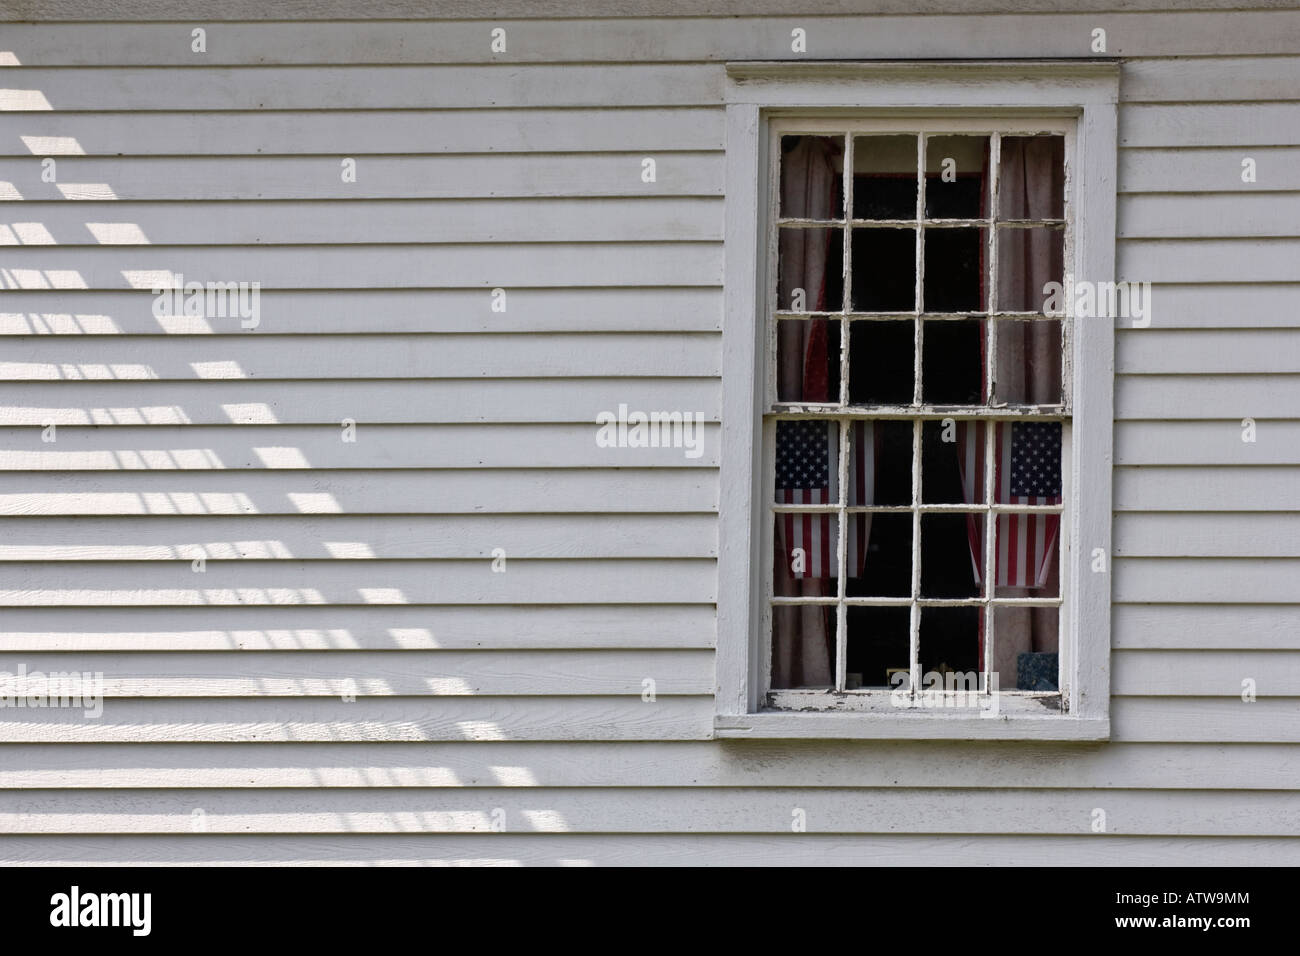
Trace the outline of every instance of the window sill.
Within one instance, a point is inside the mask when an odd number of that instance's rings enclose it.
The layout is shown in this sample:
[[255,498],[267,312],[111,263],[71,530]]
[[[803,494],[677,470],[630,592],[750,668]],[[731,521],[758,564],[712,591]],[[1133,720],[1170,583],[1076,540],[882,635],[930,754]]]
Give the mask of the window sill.
[[912,713],[824,713],[765,711],[746,715],[715,715],[714,737],[720,739],[880,739],[1087,741],[1104,741],[1110,738],[1109,718],[1008,714],[986,717],[966,714]]

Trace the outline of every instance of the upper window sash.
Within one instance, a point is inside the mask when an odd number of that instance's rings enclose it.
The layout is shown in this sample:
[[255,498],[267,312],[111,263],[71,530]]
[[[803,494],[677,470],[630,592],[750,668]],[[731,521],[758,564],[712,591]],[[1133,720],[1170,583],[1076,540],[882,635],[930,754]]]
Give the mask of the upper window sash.
[[[1074,204],[1071,157],[1077,153],[1077,124],[1074,115],[1020,113],[1015,114],[947,117],[784,116],[776,112],[767,123],[769,171],[766,194],[761,197],[770,227],[765,237],[768,268],[777,266],[780,229],[811,223],[844,230],[844,281],[849,282],[850,239],[853,234],[888,223],[917,229],[918,239],[914,276],[918,289],[912,309],[881,312],[854,309],[849,301],[841,308],[791,310],[778,300],[777,282],[768,282],[765,317],[770,326],[768,347],[771,351],[765,372],[767,412],[781,412],[793,407],[815,414],[871,411],[874,417],[909,417],[916,414],[1026,416],[1070,416],[1073,386],[1071,361],[1062,361],[1062,399],[1056,403],[1008,405],[993,401],[955,406],[923,401],[920,376],[915,377],[916,392],[911,403],[854,403],[845,396],[827,403],[781,401],[777,398],[775,352],[776,320],[820,317],[830,319],[899,318],[910,315],[919,321],[997,317],[1003,321],[1043,316],[1043,312],[1014,309],[997,300],[997,230],[1059,226],[1063,236],[1063,262],[1074,261]],[[986,136],[990,137],[988,215],[980,218],[940,219],[925,215],[927,185],[917,153],[917,200],[911,218],[895,220],[863,219],[853,217],[853,175],[844,173],[841,205],[831,218],[808,220],[780,216],[780,165],[781,137],[801,135],[846,137],[845,165],[852,163],[856,137],[914,135],[921,150],[935,136]],[[1003,138],[1046,134],[1063,137],[1065,155],[1061,217],[1048,219],[1008,218],[999,213],[999,145]],[[979,303],[981,308],[954,312],[926,309],[919,288],[924,281],[923,256],[927,230],[957,226],[987,229],[989,301]],[[1062,311],[1048,316],[1059,321],[1067,357],[1072,333],[1071,318]],[[986,374],[993,380],[997,322],[990,324]],[[847,375],[840,375],[841,388],[847,388]],[[919,347],[915,361],[922,361]]]

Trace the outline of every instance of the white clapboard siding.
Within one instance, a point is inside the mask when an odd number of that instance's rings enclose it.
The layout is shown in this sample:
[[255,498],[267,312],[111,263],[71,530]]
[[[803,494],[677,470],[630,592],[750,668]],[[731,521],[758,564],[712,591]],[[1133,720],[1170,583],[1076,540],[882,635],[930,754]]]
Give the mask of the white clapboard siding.
[[[74,708],[4,708],[0,728],[0,862],[869,863],[1299,864],[1300,589],[1300,11],[1217,0],[1184,11],[1169,0],[883,1],[863,16],[836,0],[797,21],[776,0],[745,0],[733,16],[703,16],[674,0],[656,17],[620,0],[597,18],[563,0],[533,18],[503,18],[510,49],[496,54],[480,11],[453,1],[438,20],[367,20],[325,4],[302,20],[264,22],[262,9],[236,0],[196,57],[186,22],[122,22],[150,11],[118,10],[106,22],[6,24],[0,153],[0,382],[0,646],[0,672],[103,674],[102,716]],[[1089,57],[1096,26],[1122,65],[1116,279],[1153,283],[1146,328],[1116,316],[1111,740],[1085,743],[965,742],[713,741],[719,434],[724,206],[754,187],[724,180],[725,61]],[[180,272],[187,281],[261,282],[256,330],[231,317],[155,315],[153,289]],[[619,409],[701,414],[700,450],[597,446],[597,415]],[[506,810],[510,832],[484,837],[494,807]],[[790,51],[791,26],[807,29],[808,54]],[[789,832],[793,805],[808,813],[809,833]],[[1107,807],[1107,834],[1090,831],[1094,807]]]
[[[134,654],[130,675],[118,674],[120,654],[0,654],[0,671],[15,674],[22,665],[28,674],[102,674],[102,682],[95,689],[106,701],[125,698],[312,697],[411,697],[642,695],[646,678],[653,679],[656,695],[702,695],[711,691],[710,651],[595,650],[570,651],[342,651],[231,652],[198,656],[177,651]],[[1241,697],[1244,679],[1255,682],[1251,689],[1268,698],[1300,696],[1300,652],[1124,650],[1115,653],[1113,693],[1120,696]]]
[[1185,103],[1193,101],[1296,100],[1300,82],[1300,55],[1260,57],[1228,57],[1156,60],[1136,60],[1126,66],[1121,90],[1123,100],[1133,102],[1172,102]]
[[[239,68],[204,65],[175,69],[104,67],[94,70],[97,82],[85,83],[81,72],[23,65],[5,70],[11,87],[0,92],[0,109],[82,111],[153,109],[161,100],[167,108],[187,111],[320,109],[323,102],[331,109],[458,109],[545,106],[695,106],[716,103],[721,95],[723,73],[714,65],[682,63],[621,65],[549,64],[483,66],[461,65],[317,65],[311,70],[276,66],[244,65]],[[1138,102],[1293,98],[1300,73],[1297,57],[1241,57],[1232,59],[1135,63],[1122,88],[1124,98]],[[1300,24],[1294,15],[1289,22],[1294,31]],[[569,51],[583,45],[570,40]]]
[[[1256,422],[1254,441],[1242,440],[1245,430],[1240,421],[1147,421],[1118,423],[1115,430],[1115,463],[1122,465],[1210,465],[1278,464],[1300,465],[1300,420],[1269,420]],[[1273,414],[1266,397],[1260,396],[1258,412],[1262,415]]]
[[235,651],[213,657],[173,652],[135,654],[130,675],[118,674],[120,655],[77,654],[74,661],[57,654],[0,655],[0,672],[15,673],[22,664],[28,674],[103,674],[102,684],[97,687],[108,707],[123,698],[308,698],[338,698],[347,694],[359,698],[538,696],[642,696],[647,678],[654,680],[655,695],[701,695],[711,691],[711,653],[707,650],[588,650],[498,651],[269,652],[255,655]]
[[609,740],[708,739],[712,733],[712,696],[664,696],[645,702],[638,693],[615,696],[582,696],[446,697],[428,696],[331,698],[190,698],[175,702],[164,699],[119,698],[104,702],[101,717],[90,719],[81,708],[13,709],[0,726],[0,743],[83,741],[117,742],[386,741],[584,740],[596,736]]
[[[720,287],[657,286],[653,287],[524,287],[507,282],[503,309],[493,307],[502,300],[490,289],[259,290],[260,334],[293,334],[301,346],[304,335],[345,333],[482,332],[716,331],[721,328],[722,299]],[[248,334],[238,318],[155,316],[152,290],[6,290],[0,300],[0,335],[113,335]],[[1292,311],[1278,307],[1267,311],[1278,325]]]
[[620,403],[634,410],[692,410],[711,422],[720,420],[720,387],[715,377],[702,376],[693,378],[495,378],[490,385],[496,401],[484,403],[482,379],[394,380],[379,381],[354,379],[271,381],[219,379],[196,382],[151,381],[142,397],[138,381],[104,380],[62,382],[54,394],[46,383],[12,382],[6,386],[6,405],[0,408],[0,425],[44,425],[337,424],[346,418],[372,423],[593,422],[601,409],[616,413]]
[[1194,147],[1271,147],[1300,145],[1300,102],[1264,102],[1208,103],[1190,104],[1126,104],[1120,113],[1119,140],[1120,147]]
[[[1162,330],[1186,328],[1231,329],[1292,328],[1300,326],[1300,283],[1290,281],[1271,283],[1200,283],[1197,276],[1189,273],[1175,282],[1152,284],[1149,302],[1151,308],[1149,329]],[[1115,320],[1116,327],[1122,329],[1133,328],[1133,317],[1120,315]],[[1151,281],[1120,273],[1119,279],[1132,282]]]
[[[337,156],[430,153],[527,152],[618,152],[646,148],[662,151],[722,149],[722,111],[714,107],[622,107],[540,109],[356,111],[335,110],[260,115],[255,111],[176,112],[164,109],[143,113],[79,113],[27,112],[8,118],[20,131],[17,138],[0,143],[0,156],[135,156],[176,154],[178,142],[189,145],[197,155],[260,155],[315,154]],[[1121,112],[1120,147],[1300,146],[1300,104],[1292,102],[1245,103],[1127,104]]]
[[0,561],[167,561],[202,557],[220,560],[253,559],[403,559],[492,558],[497,547],[517,558],[567,558],[716,557],[716,517],[706,514],[624,515],[325,516],[161,517],[146,521],[137,516],[120,518],[10,519],[0,543]]
[[699,866],[702,859],[724,860],[733,865],[763,867],[816,866],[914,866],[921,860],[952,859],[968,866],[1113,866],[1118,858],[1137,866],[1295,866],[1300,859],[1300,839],[1284,838],[1120,836],[974,835],[961,837],[958,846],[951,835],[735,834],[682,834],[673,838],[659,834],[509,834],[482,834],[256,835],[160,835],[128,841],[117,835],[12,836],[0,843],[0,861],[8,864],[60,866],[129,865],[392,866],[466,865],[533,866]]
[[1253,375],[1249,374],[1187,374],[1127,375],[1116,380],[1116,419],[1183,419],[1236,418],[1241,409],[1258,405],[1261,395],[1266,395],[1270,417],[1300,418],[1300,365],[1296,374]]
[[672,837],[659,834],[494,834],[485,840],[481,834],[263,835],[212,835],[198,838],[191,833],[126,840],[116,835],[17,836],[6,838],[0,846],[0,861],[10,864],[60,866],[128,865],[373,866],[697,866],[702,859],[726,860],[732,865],[762,867],[817,866],[917,866],[917,861],[949,858],[969,866],[1040,866],[1044,865],[1113,866],[1118,858],[1137,866],[1295,866],[1300,859],[1300,840],[1284,838],[977,835],[962,837],[957,847],[951,835],[889,834],[860,836],[804,833],[800,835],[688,834]]
[[[382,379],[601,377],[718,376],[720,365],[720,337],[707,333],[565,333],[525,335],[462,334],[358,336],[344,340],[320,337],[300,340],[276,333],[271,325],[264,331],[249,330],[239,336],[196,340],[160,336],[146,345],[140,338],[98,341],[88,355],[85,342],[69,336],[31,336],[9,343],[0,366],[0,377],[10,380],[44,381],[91,380],[153,380]],[[1300,330],[1291,337],[1300,344]]]
[[36,202],[0,208],[11,215],[0,220],[0,245],[16,246],[45,241],[62,246],[150,245],[157,246],[324,244],[497,243],[720,241],[722,237],[722,202],[663,196],[608,198],[410,200],[398,201],[292,201],[274,204],[225,202],[154,204],[109,201],[96,203]]
[[143,651],[414,651],[447,650],[706,648],[714,645],[714,609],[708,605],[638,604],[511,605],[499,603],[485,606],[319,605],[250,605],[169,607],[99,607],[91,618],[78,608],[41,607],[11,608],[4,610],[4,646],[12,652],[72,652],[62,669],[69,669],[84,652]]
[[1116,516],[1113,528],[1114,554],[1122,556],[1147,557],[1191,556],[1196,557],[1300,557],[1300,513],[1268,514],[1162,512],[1143,514],[1124,513]]
[[[792,807],[799,806],[818,833],[949,833],[1063,835],[1089,832],[1099,794],[1092,790],[1019,790],[989,793],[901,788],[879,791],[831,788],[808,791],[788,788],[736,789],[679,788],[668,791],[644,787],[496,791],[491,789],[283,790],[264,794],[239,791],[219,794],[204,790],[74,791],[50,794],[0,793],[0,834],[172,834],[193,832],[194,808],[201,808],[205,834],[266,833],[499,833],[502,812],[509,832],[594,834],[609,833],[789,833]],[[1300,822],[1300,802],[1288,793],[1140,792],[1105,793],[1108,836],[1292,836]]]
[[[1251,238],[1227,240],[1123,240],[1118,244],[1117,272],[1130,281],[1169,282],[1198,277],[1204,281],[1270,282],[1294,280],[1295,274],[1294,263],[1300,255],[1300,239],[1285,237],[1266,240]],[[1300,149],[1293,160],[1300,163]],[[1300,189],[1300,177],[1294,185]]]
[[547,469],[414,469],[386,471],[381,481],[366,467],[315,472],[311,470],[222,471],[182,474],[180,470],[151,471],[0,473],[0,515],[421,514],[611,512],[671,513],[716,510],[718,499],[717,470],[672,464],[657,468]]
[[1116,344],[1116,372],[1132,374],[1165,374],[1221,372],[1227,374],[1258,373],[1293,373],[1300,369],[1300,329],[1266,330],[1242,329],[1225,329],[1167,330],[1157,327],[1153,319],[1152,327],[1144,329],[1120,329]]
[[[31,159],[0,159],[0,180],[7,181],[0,198],[46,200],[149,200],[436,199],[511,197],[646,196],[714,196],[722,194],[722,158],[718,152],[669,151],[647,157],[644,152],[558,153],[380,156],[357,160],[355,182],[343,182],[341,161],[337,154],[325,156],[151,157],[66,156],[57,159],[58,182],[42,182],[42,164]],[[644,158],[655,159],[655,181],[643,180]]]
[[1183,604],[1117,604],[1113,611],[1117,647],[1136,648],[1213,650],[1217,649],[1248,650],[1296,649],[1295,626],[1297,611],[1293,604],[1260,604],[1250,608],[1247,617],[1239,605],[1192,603]]
[[371,425],[360,422],[350,442],[339,426],[258,426],[252,430],[235,426],[65,426],[58,430],[56,442],[45,442],[41,427],[0,429],[0,470],[132,470],[321,469],[466,468],[718,466],[720,427],[712,424],[682,429],[674,446],[665,431],[659,447],[602,447],[597,441],[598,432],[612,426],[528,424],[488,425]]
[[[412,244],[383,248],[369,244],[347,245],[345,241],[335,245],[257,248],[203,247],[155,248],[149,246],[53,249],[27,246],[5,248],[5,259],[14,288],[57,288],[62,280],[79,288],[134,289],[172,288],[171,274],[182,273],[188,282],[256,282],[267,288],[343,288],[444,286],[493,288],[504,273],[529,286],[612,285],[653,285],[671,275],[678,285],[719,285],[721,274],[721,243],[693,242]],[[592,257],[596,251],[608,257],[608,266],[593,272]]]
[[603,108],[498,108],[482,111],[419,109],[341,110],[270,113],[225,108],[203,112],[153,109],[147,112],[77,113],[27,112],[9,117],[19,135],[0,142],[0,156],[117,156],[175,155],[182,144],[187,152],[203,156],[320,155],[343,157],[430,153],[624,152],[635,149],[707,151],[723,148],[723,114],[717,107],[639,106],[622,104]]
[[1300,192],[1275,191],[1252,193],[1229,192],[1128,194],[1118,203],[1118,236],[1123,239],[1201,239],[1251,237],[1296,237],[1300,232]]
[[142,606],[317,604],[448,604],[710,603],[715,600],[715,582],[710,574],[712,559],[510,559],[507,552],[504,564],[493,567],[494,558],[441,560],[435,563],[346,559],[310,561],[284,559],[208,561],[202,574],[194,571],[188,559],[165,562],[78,563],[12,562],[0,564],[0,607],[137,605]]
[[807,739],[794,746],[760,742],[666,741],[481,742],[328,742],[269,747],[255,743],[208,747],[192,744],[154,744],[146,748],[125,744],[5,744],[0,750],[0,789],[229,788],[492,788],[499,796],[511,788],[645,787],[802,788],[964,788],[968,797],[982,789],[1094,788],[1104,797],[1109,790],[1214,790],[1293,791],[1300,766],[1300,748],[1286,744],[1255,744],[1249,747],[1214,744],[1129,743],[1121,741],[1053,750],[1014,742],[982,741],[981,760],[970,760],[967,742],[932,741],[922,748],[896,741],[835,742]]
[[[372,740],[442,741],[708,739],[712,734],[712,696],[666,696],[650,701],[631,694],[625,696],[501,697],[357,697],[355,701],[297,696],[290,698],[188,698],[178,704],[166,699],[118,698],[103,702],[103,713],[96,719],[75,708],[13,709],[0,727],[0,743],[137,742],[367,741]],[[1295,698],[1260,699],[1247,705],[1238,698],[1178,697],[1117,697],[1111,702],[1112,739],[1132,742],[1193,743],[1289,743],[1300,734],[1300,711]]]
[[1262,698],[1246,704],[1240,697],[1214,698],[1199,696],[1177,697],[1148,697],[1116,697],[1111,704],[1114,739],[1141,741],[1194,741],[1223,744],[1265,742],[1295,743],[1300,737],[1300,699],[1293,697]]
[[178,69],[101,68],[94,71],[96,82],[85,83],[86,73],[60,69],[17,67],[6,71],[8,89],[0,90],[0,109],[77,111],[136,110],[164,107],[177,110],[314,110],[325,104],[334,109],[489,109],[501,104],[513,107],[546,106],[693,106],[716,103],[721,96],[723,73],[713,65],[513,65],[496,66],[441,65],[317,66],[312,70],[274,66],[217,67],[207,66]]
[[1113,659],[1112,693],[1127,696],[1186,696],[1236,698],[1240,701],[1245,690],[1268,698],[1300,698],[1300,651],[1181,651],[1125,650],[1116,652]]
[[1274,467],[1258,465],[1195,467],[1155,467],[1147,466],[1122,466],[1116,468],[1114,506],[1117,512],[1166,511],[1190,511],[1279,512],[1300,510],[1300,483],[1292,481],[1294,467]]
[[1283,558],[1144,558],[1122,557],[1115,561],[1114,600],[1123,602],[1223,603],[1228,604],[1284,603],[1300,605],[1300,590],[1296,586],[1300,573],[1300,559],[1287,557]]
[[[35,201],[0,209],[0,245],[232,245],[321,244],[323,240],[345,238],[348,243],[545,242],[684,240],[719,240],[722,235],[722,202],[660,195],[598,198],[591,197],[386,200],[291,200],[275,203],[212,201],[177,204],[100,200],[75,203]],[[1263,190],[1250,193],[1231,192],[1128,194],[1118,204],[1118,236],[1123,239],[1206,239],[1228,237],[1296,237],[1300,194]]]
[[[1294,190],[1300,187],[1300,171],[1297,167],[1300,149],[1293,146],[1252,146],[1248,154],[1238,147],[1189,149],[1167,148],[1130,148],[1119,151],[1119,186],[1122,193],[1242,192],[1247,193],[1270,190]],[[1256,160],[1256,182],[1244,182],[1242,160],[1248,157]]]
[[[624,16],[593,20],[586,6],[546,19],[516,19],[377,23],[226,23],[210,25],[210,57],[197,64],[186,24],[108,24],[109,34],[86,27],[59,27],[39,40],[21,36],[10,43],[20,64],[82,65],[169,64],[197,70],[222,62],[252,68],[268,63],[330,65],[338,62],[467,64],[510,63],[659,62],[793,59],[787,7],[768,8],[766,16],[712,17],[686,16],[635,17],[641,8],[624,9]],[[1300,28],[1300,17],[1292,10],[1202,10],[1217,4],[1198,3],[1196,12],[1165,5],[1156,12],[1116,12],[1113,0],[1100,5],[1106,16],[1081,12],[1078,5],[1056,6],[1051,17],[1016,6],[1013,11],[960,15],[949,0],[916,17],[917,4],[898,5],[882,16],[799,16],[808,36],[808,55],[829,59],[1079,57],[1091,56],[1091,31],[1101,22],[1108,29],[1111,56],[1151,56],[1295,54],[1294,35]],[[505,27],[509,41],[506,55],[492,51],[489,26]]]

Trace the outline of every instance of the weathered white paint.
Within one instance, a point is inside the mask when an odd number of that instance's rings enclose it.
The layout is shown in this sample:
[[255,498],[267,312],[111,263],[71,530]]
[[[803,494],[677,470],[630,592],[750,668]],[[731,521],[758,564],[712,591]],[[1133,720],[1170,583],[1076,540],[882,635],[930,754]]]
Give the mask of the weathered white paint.
[[[101,722],[50,709],[0,721],[0,860],[36,862],[553,862],[918,863],[961,847],[963,863],[1300,863],[1294,803],[1300,763],[1296,514],[1300,513],[1300,277],[1297,262],[1300,14],[1244,0],[1203,0],[1189,13],[1168,2],[886,0],[861,17],[845,2],[611,3],[596,20],[574,0],[499,4],[513,43],[508,65],[488,52],[475,4],[443,3],[438,22],[411,0],[379,0],[358,20],[354,5],[230,1],[223,22],[188,0],[162,0],[139,12],[96,0],[51,0],[34,13],[15,3],[2,15],[167,21],[6,25],[6,104],[0,171],[9,202],[0,217],[0,330],[5,388],[0,416],[0,514],[11,516],[0,544],[0,668],[102,669],[109,696]],[[789,51],[790,14],[799,14],[815,59],[1084,57],[1099,18],[1119,58],[1116,279],[1155,282],[1151,328],[1116,319],[1110,741],[715,740],[715,668],[751,667],[749,645],[718,640],[745,619],[757,583],[729,558],[755,530],[716,515],[749,514],[753,445],[724,457],[720,436],[749,434],[751,381],[720,374],[762,344],[744,301],[723,300],[723,248],[757,229],[752,187],[766,172],[732,144],[757,133],[756,112],[727,114],[724,63],[800,59]],[[152,315],[149,273],[263,282],[261,327]],[[706,455],[596,447],[594,417],[618,404],[703,412]],[[196,64],[183,26],[197,15],[220,41]],[[505,806],[521,830],[482,838],[483,812]],[[1090,834],[1088,811],[1104,798],[1114,832]],[[793,802],[810,809],[808,834],[787,832]],[[189,809],[210,807],[208,834],[189,833]],[[752,689],[739,684],[716,700],[742,711]],[[358,420],[358,445],[339,441],[341,419]],[[339,181],[341,157],[358,159],[358,182]],[[1240,181],[1242,156],[1257,158],[1258,182]],[[43,156],[57,157],[58,182],[41,181]],[[1258,680],[1258,702],[1239,700],[1245,677]],[[1246,416],[1258,420],[1258,442],[1240,442]],[[490,571],[495,547],[509,554],[507,574]],[[658,162],[654,184],[639,178],[645,156]],[[508,311],[490,310],[496,287],[508,290]]]
[[[723,737],[886,737],[998,739],[1104,739],[1108,733],[1109,575],[1088,572],[1094,548],[1109,553],[1113,344],[1109,324],[1081,320],[1068,330],[1063,377],[1074,382],[1072,415],[1064,446],[1062,578],[1071,582],[1062,605],[1061,642],[1064,712],[1054,719],[1011,705],[1000,719],[986,721],[935,713],[900,715],[889,697],[847,699],[837,706],[873,714],[814,713],[819,701],[796,690],[781,695],[786,707],[802,709],[797,713],[764,713],[757,701],[766,692],[770,639],[769,591],[755,580],[772,548],[768,508],[756,526],[753,501],[774,501],[770,468],[750,464],[772,440],[771,422],[758,416],[774,389],[768,318],[776,303],[764,275],[775,255],[769,228],[775,214],[775,175],[763,159],[774,149],[783,113],[810,109],[866,111],[872,118],[924,104],[931,112],[919,119],[904,112],[905,129],[936,129],[962,111],[981,110],[990,129],[1065,129],[1072,223],[1066,237],[1067,273],[1107,281],[1114,273],[1117,69],[1111,64],[988,63],[955,65],[822,63],[812,67],[762,62],[728,65],[729,182],[755,182],[729,194],[726,291],[728,323],[724,328],[724,420],[747,419],[748,426],[723,429],[722,486],[739,486],[723,501],[720,516],[718,680],[716,731]],[[919,595],[920,510],[913,512],[912,597]],[[912,503],[920,503],[920,421],[913,437]],[[844,615],[839,615],[837,685],[843,676]],[[799,128],[839,130],[834,115],[815,125],[802,121]],[[913,611],[910,657],[917,661],[918,618]],[[988,500],[992,500],[993,462],[989,456],[984,478]],[[921,348],[916,348],[915,400],[919,401]],[[846,486],[847,456],[840,457],[840,487]],[[920,284],[924,258],[918,242],[916,280]],[[985,562],[991,567],[993,540],[988,538]],[[841,566],[848,535],[840,528]],[[986,618],[985,642],[990,642],[991,619]],[[922,683],[914,667],[912,687]]]

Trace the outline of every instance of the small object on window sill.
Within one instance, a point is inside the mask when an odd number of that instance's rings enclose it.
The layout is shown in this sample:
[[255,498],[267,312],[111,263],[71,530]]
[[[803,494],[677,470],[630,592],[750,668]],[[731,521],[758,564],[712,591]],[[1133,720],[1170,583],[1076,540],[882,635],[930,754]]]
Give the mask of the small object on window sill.
[[1059,691],[1057,680],[1059,670],[1059,657],[1057,652],[1025,652],[1017,655],[1017,687],[1022,690],[1037,691]]
[[862,685],[862,673],[846,673],[846,679],[845,688],[851,690],[860,689]]

